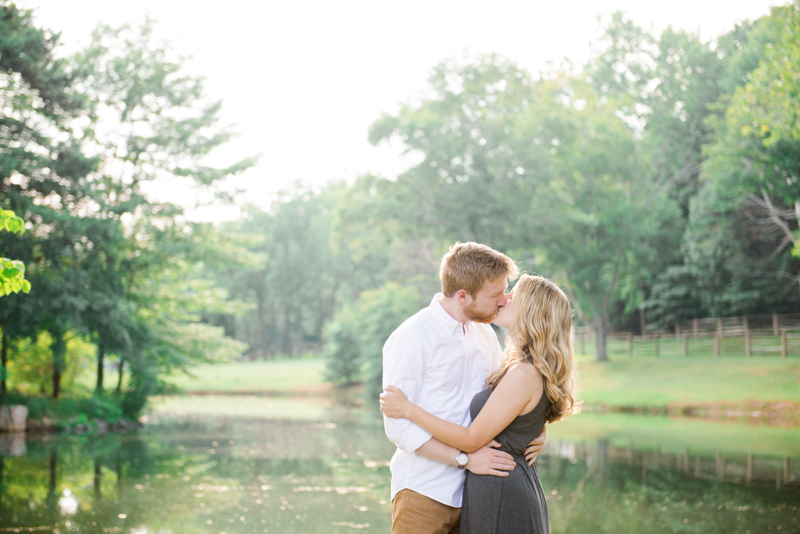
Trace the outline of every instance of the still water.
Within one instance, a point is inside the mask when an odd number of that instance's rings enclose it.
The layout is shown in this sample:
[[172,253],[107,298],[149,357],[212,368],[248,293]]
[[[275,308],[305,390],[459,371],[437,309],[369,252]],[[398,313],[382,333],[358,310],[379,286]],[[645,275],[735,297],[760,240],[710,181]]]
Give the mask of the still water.
[[[389,461],[394,449],[384,436],[379,412],[350,406],[345,400],[229,397],[181,397],[158,400],[143,429],[121,434],[36,436],[14,441],[5,436],[0,443],[0,532],[173,533],[315,533],[390,532]],[[547,449],[537,462],[554,533],[733,533],[800,532],[800,429],[762,426],[759,422],[736,424],[646,416],[586,413],[550,427]]]

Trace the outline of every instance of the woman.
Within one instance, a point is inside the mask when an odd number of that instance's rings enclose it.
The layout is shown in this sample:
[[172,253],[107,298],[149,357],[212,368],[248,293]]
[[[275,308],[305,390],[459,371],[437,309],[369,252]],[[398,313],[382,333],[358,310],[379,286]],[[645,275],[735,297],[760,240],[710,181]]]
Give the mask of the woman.
[[502,449],[515,457],[517,467],[506,477],[477,475],[467,472],[461,516],[461,532],[469,534],[510,533],[540,534],[550,532],[546,504],[535,465],[529,466],[524,457],[526,445],[539,434],[544,424],[558,421],[580,410],[580,405],[575,398],[575,365],[571,338],[572,314],[568,298],[552,281],[539,276],[523,275],[517,284],[506,306],[501,309],[494,321],[496,325],[508,328],[507,346],[502,366],[486,380],[488,387],[474,397],[471,403],[472,424],[466,428],[434,416],[409,401],[400,389],[389,386],[381,396],[381,409],[386,416],[409,419],[443,442],[467,452],[473,452],[494,439],[502,445]]

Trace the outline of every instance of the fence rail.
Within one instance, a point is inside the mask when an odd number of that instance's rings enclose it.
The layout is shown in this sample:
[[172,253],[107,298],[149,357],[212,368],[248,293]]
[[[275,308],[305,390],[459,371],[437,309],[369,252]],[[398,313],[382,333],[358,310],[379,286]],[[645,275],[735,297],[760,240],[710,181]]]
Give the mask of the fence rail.
[[[608,335],[607,350],[609,355],[690,357],[695,356],[744,356],[748,358],[755,356],[800,356],[800,314],[773,314],[771,315],[697,319],[676,323],[673,330],[660,330],[646,326],[644,334],[621,331],[611,331]],[[593,344],[595,337],[593,328],[578,325],[575,329],[576,350],[585,355],[587,344]]]

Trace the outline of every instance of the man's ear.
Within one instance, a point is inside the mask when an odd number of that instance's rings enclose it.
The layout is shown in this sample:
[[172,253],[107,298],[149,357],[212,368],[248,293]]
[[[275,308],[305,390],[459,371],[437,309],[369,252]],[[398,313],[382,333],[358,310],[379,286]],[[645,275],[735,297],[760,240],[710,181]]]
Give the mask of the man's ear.
[[461,289],[456,292],[456,296],[460,304],[465,305],[467,304],[467,298],[468,294],[465,290]]

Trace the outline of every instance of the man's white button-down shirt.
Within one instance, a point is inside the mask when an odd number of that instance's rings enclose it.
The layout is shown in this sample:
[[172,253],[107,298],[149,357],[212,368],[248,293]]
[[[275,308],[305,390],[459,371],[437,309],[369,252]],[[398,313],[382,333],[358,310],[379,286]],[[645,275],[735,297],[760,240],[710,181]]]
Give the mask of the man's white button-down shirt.
[[[392,385],[402,390],[411,401],[434,415],[460,425],[467,426],[471,423],[469,407],[473,396],[484,389],[486,378],[501,364],[502,350],[491,326],[472,322],[462,324],[449,315],[438,300],[443,296],[439,293],[432,299],[431,304],[404,322],[388,339],[383,350],[383,386]],[[449,506],[461,508],[465,470],[416,455],[415,451],[433,436],[407,419],[384,418],[386,436],[398,446],[391,462],[391,499],[402,489],[410,489]]]

